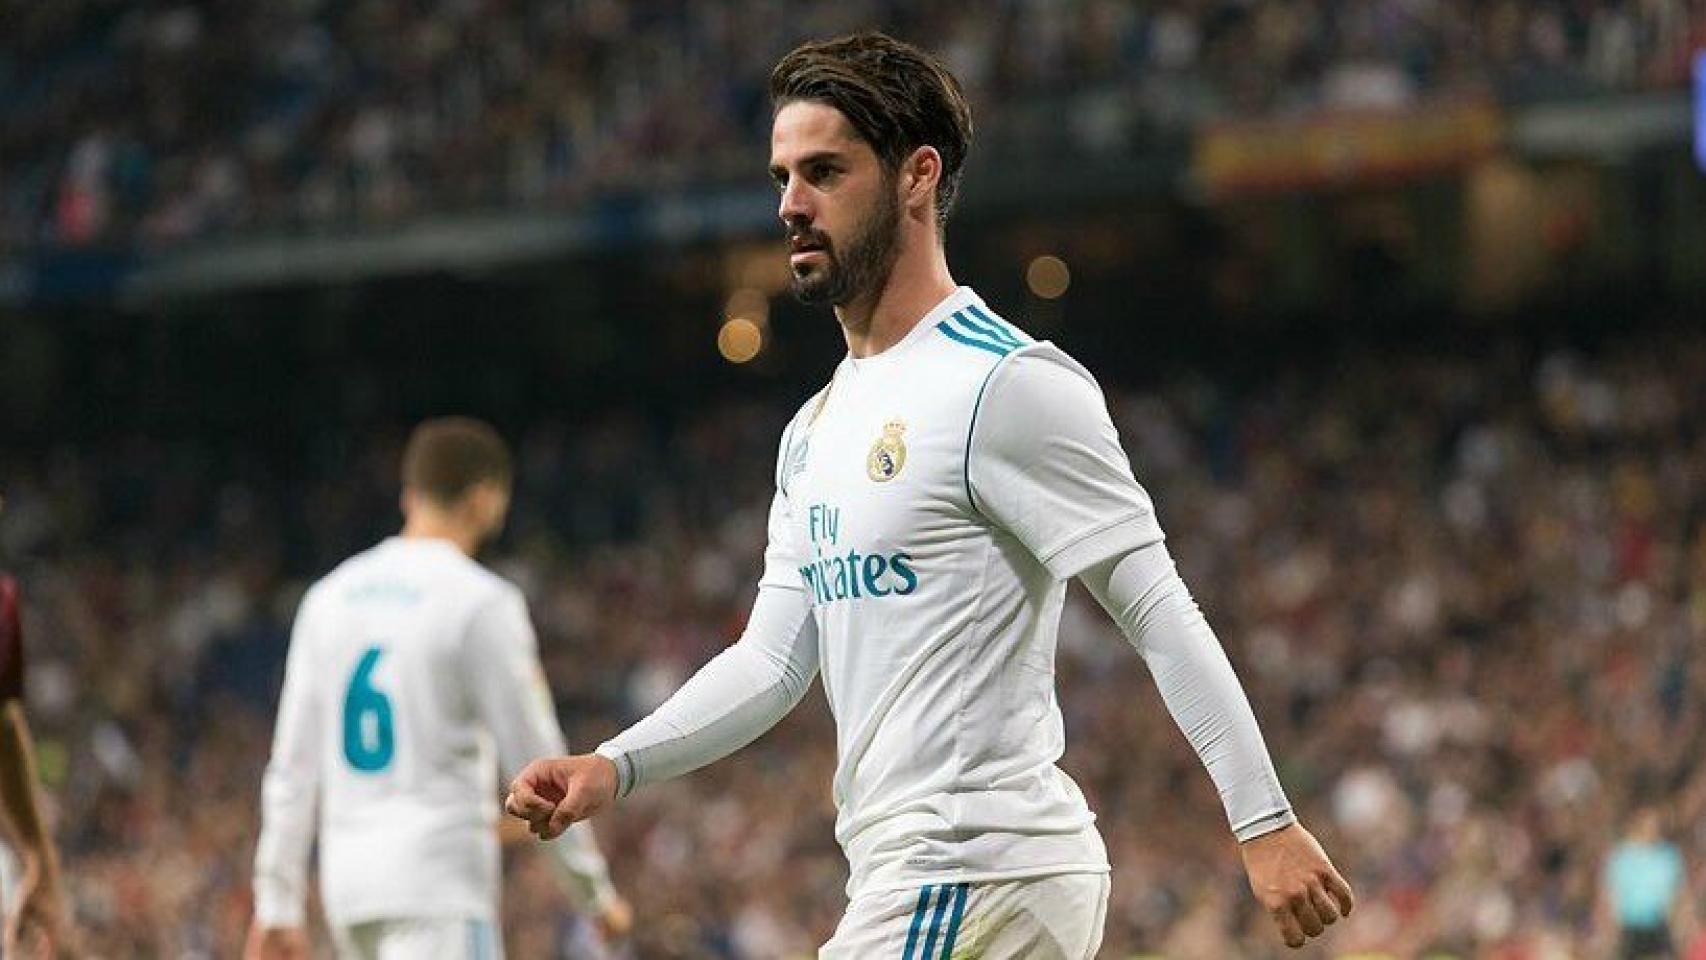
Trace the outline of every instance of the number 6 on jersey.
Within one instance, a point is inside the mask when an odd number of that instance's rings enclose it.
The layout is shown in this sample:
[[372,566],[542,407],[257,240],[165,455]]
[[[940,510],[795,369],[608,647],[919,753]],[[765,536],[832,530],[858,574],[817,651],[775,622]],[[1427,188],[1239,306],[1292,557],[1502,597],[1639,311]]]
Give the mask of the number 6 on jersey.
[[372,673],[383,652],[380,646],[370,646],[363,654],[349,684],[344,701],[343,722],[343,748],[345,757],[354,769],[369,773],[381,771],[389,765],[394,753],[394,743],[391,702],[384,693],[372,686]]

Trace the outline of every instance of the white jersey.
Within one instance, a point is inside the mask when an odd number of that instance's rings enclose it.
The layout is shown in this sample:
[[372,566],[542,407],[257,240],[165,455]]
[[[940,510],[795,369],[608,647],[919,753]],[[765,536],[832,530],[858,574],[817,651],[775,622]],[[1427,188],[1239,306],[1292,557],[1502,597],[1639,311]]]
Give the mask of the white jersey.
[[1003,322],[969,288],[961,288],[930,312],[900,343],[868,359],[844,358],[827,389],[805,405],[787,427],[780,452],[765,582],[804,587],[816,624],[819,666],[838,731],[838,765],[833,784],[838,838],[851,864],[850,895],[942,883],[1108,870],[1105,850],[1079,788],[1056,764],[1064,749],[1063,723],[1053,688],[1056,639],[1067,579],[1095,564],[1163,538],[1148,497],[1135,481],[1093,377],[1062,351]]
[[[293,630],[272,755],[263,784],[262,830],[255,865],[256,918],[265,927],[302,924],[309,848],[318,827],[321,892],[327,917],[335,927],[388,918],[494,918],[499,894],[499,766],[509,776],[533,758],[567,752],[538,660],[535,637],[521,592],[441,539],[393,538],[345,562],[306,593]],[[549,849],[575,881],[581,902],[598,902],[611,895],[604,864],[584,824]]]

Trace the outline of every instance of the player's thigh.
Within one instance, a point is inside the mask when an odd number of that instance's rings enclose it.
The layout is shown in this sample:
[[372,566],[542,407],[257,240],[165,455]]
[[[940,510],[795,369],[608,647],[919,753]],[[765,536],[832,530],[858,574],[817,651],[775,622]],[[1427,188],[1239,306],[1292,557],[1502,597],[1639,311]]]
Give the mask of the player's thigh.
[[974,885],[950,951],[938,956],[987,960],[1094,960],[1102,940],[1109,894],[1109,877],[1105,874],[1065,874],[1049,877]]
[[1110,886],[1106,874],[1069,874],[1051,877],[990,883],[925,885],[917,889],[862,897],[850,904],[833,938],[819,951],[821,960],[844,960],[876,956],[898,957],[902,960],[952,960],[1019,958],[1026,960],[1091,960],[1100,946]]
[[819,950],[819,960],[860,960],[867,957],[902,957],[909,931],[912,930],[915,943],[911,954],[916,955],[916,917],[935,903],[936,891],[940,888],[952,889],[951,885],[926,885],[919,889],[885,892],[861,896],[850,902],[833,936]]
[[503,960],[504,955],[500,936],[491,920],[467,918],[411,918],[375,921],[346,928],[337,934],[339,960],[416,960],[420,958],[451,960]]

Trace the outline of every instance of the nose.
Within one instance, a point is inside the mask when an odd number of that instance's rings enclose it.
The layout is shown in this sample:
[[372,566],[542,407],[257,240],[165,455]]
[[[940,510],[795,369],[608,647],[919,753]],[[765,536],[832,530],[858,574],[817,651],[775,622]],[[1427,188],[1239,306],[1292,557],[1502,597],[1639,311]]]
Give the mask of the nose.
[[790,178],[780,197],[778,215],[784,225],[791,226],[797,223],[809,224],[812,218],[805,186],[799,178]]

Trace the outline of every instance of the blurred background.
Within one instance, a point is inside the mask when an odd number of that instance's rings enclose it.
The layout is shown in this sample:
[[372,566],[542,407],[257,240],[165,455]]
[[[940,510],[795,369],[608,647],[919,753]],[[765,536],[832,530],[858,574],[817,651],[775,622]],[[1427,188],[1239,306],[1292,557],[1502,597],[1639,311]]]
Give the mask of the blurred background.
[[[1607,957],[1645,889],[1664,893],[1680,957],[1706,904],[1706,133],[1706,4],[1698,0],[1006,0],[987,4],[468,0],[54,0],[0,10],[0,563],[23,580],[32,713],[78,918],[99,957],[234,957],[246,925],[258,789],[293,609],[306,583],[396,528],[396,458],[415,420],[456,411],[492,419],[518,448],[521,476],[512,526],[488,559],[527,591],[570,742],[585,749],[647,711],[739,631],[757,579],[777,432],[845,351],[830,315],[792,303],[765,165],[768,67],[797,41],[875,25],[941,52],[969,88],[979,131],[948,245],[954,273],[1036,337],[1054,339],[1096,372],[1184,573],[1245,681],[1291,797],[1360,892],[1358,913],[1302,957]],[[633,957],[807,957],[840,917],[846,868],[832,837],[830,718],[816,691],[776,730],[728,762],[637,796],[597,825],[618,880],[640,913]],[[1115,868],[1105,956],[1271,957],[1283,952],[1250,897],[1216,797],[1136,657],[1087,597],[1074,596],[1063,623],[1058,682],[1071,745],[1064,762],[1098,810]],[[512,857],[505,918],[510,957],[582,956],[591,949],[535,856]],[[1680,854],[1691,886],[1670,891],[1659,868],[1607,871],[1618,847]]]

